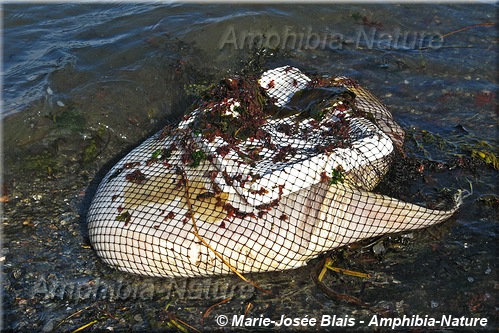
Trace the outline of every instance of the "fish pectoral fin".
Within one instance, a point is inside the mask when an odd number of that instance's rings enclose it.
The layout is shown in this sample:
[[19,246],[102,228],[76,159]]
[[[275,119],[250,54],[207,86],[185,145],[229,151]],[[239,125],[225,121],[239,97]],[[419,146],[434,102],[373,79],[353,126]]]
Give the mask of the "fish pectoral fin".
[[455,199],[455,204],[450,210],[434,210],[383,195],[360,190],[340,184],[336,184],[331,186],[322,205],[328,207],[328,219],[332,221],[334,227],[344,228],[345,232],[358,239],[376,236],[385,233],[390,233],[423,228],[446,220],[458,209],[461,195],[458,195]]

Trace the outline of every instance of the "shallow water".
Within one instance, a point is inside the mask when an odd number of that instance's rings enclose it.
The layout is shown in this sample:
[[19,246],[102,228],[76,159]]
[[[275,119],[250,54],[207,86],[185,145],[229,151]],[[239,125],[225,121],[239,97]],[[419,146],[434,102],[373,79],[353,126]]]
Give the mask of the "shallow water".
[[[216,315],[266,317],[277,320],[282,316],[320,318],[324,315],[354,318],[356,324],[349,330],[369,330],[368,323],[377,312],[397,318],[414,315],[436,317],[444,315],[487,318],[488,325],[475,330],[497,330],[497,248],[498,218],[497,171],[490,162],[497,153],[496,64],[497,47],[496,4],[368,5],[364,4],[294,5],[104,4],[64,4],[4,5],[3,121],[4,177],[3,257],[4,263],[4,328],[16,331],[71,331],[92,322],[90,329],[112,329],[116,331],[163,331],[182,321],[204,332],[219,329]],[[417,158],[426,158],[423,172],[400,188],[394,188],[389,178],[379,191],[419,202],[443,188],[474,190],[451,220],[426,230],[373,240],[334,252],[340,266],[371,273],[375,277],[367,281],[328,274],[323,283],[336,291],[362,299],[364,306],[329,296],[314,283],[310,273],[320,262],[292,271],[251,275],[251,279],[273,293],[266,294],[232,276],[197,279],[154,279],[113,271],[98,259],[86,239],[85,212],[100,180],[112,165],[141,141],[183,113],[202,88],[226,75],[287,64],[306,70],[352,76],[386,103],[409,134],[406,145]],[[319,330],[319,324],[305,329]],[[225,303],[209,308],[230,297]]]

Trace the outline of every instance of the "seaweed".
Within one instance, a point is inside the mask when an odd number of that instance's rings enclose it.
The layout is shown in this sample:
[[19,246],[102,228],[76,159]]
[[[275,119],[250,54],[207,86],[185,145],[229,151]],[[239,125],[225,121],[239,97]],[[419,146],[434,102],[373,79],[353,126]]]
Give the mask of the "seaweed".
[[334,184],[343,183],[345,179],[345,177],[343,169],[341,166],[339,166],[331,170],[330,184]]
[[499,159],[497,155],[497,154],[487,150],[483,150],[475,149],[472,147],[470,148],[471,156],[472,158],[476,158],[481,160],[485,162],[487,164],[491,164],[491,165],[494,169],[499,170]]
[[267,116],[264,110],[264,106],[268,101],[262,89],[255,78],[236,78],[227,78],[223,80],[217,85],[203,95],[203,100],[200,106],[204,111],[196,120],[191,127],[192,132],[201,135],[209,141],[213,141],[215,137],[221,137],[228,143],[236,144],[249,138],[256,137],[258,131],[266,121]]
[[24,161],[22,165],[23,169],[30,172],[42,174],[48,174],[52,173],[57,166],[56,162],[53,155],[48,151],[43,152],[38,154],[26,154],[24,157]]
[[138,169],[136,169],[136,170],[126,175],[125,178],[128,182],[131,182],[137,184],[142,184],[146,182],[147,178],[144,173],[143,173]]
[[201,163],[203,161],[207,159],[207,157],[206,153],[202,150],[201,150],[197,149],[199,150],[194,151],[191,153],[191,157],[192,161],[190,165],[195,168],[196,167],[198,167]]
[[125,222],[125,226],[127,226],[131,219],[131,214],[127,211],[125,211],[120,214],[116,216],[115,220]]
[[454,164],[461,167],[466,166],[470,167],[474,163],[465,162],[465,158],[470,158],[476,162],[480,162],[489,165],[495,170],[499,170],[499,158],[497,153],[493,151],[493,146],[486,141],[480,140],[459,125],[457,126],[460,132],[465,132],[465,136],[459,133],[453,133],[447,138],[424,129],[413,131],[410,136],[415,143],[417,148],[422,151],[426,158],[431,159],[431,155],[427,148],[428,145],[435,145],[438,150],[454,157]]

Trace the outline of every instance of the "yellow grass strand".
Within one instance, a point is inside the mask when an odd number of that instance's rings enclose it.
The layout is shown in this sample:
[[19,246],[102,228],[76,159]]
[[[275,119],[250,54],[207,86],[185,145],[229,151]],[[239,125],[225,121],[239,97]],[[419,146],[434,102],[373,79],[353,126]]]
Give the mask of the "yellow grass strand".
[[253,282],[249,280],[245,277],[235,268],[219,253],[214,249],[211,246],[204,238],[199,235],[198,230],[194,216],[191,201],[190,203],[189,187],[188,180],[184,171],[183,176],[185,183],[185,193],[186,201],[191,217],[193,224],[193,231],[196,237],[211,251],[234,273],[240,278],[244,281],[252,285],[261,291],[267,293],[271,292],[262,288]]

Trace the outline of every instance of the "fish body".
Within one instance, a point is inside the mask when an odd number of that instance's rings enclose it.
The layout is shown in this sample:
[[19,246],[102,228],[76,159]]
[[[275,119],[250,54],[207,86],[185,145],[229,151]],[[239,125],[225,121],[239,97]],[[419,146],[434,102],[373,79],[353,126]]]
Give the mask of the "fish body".
[[241,273],[274,271],[296,268],[322,253],[360,240],[378,235],[422,228],[448,219],[458,207],[458,202],[449,210],[433,210],[370,192],[387,172],[396,150],[403,148],[404,132],[384,105],[366,89],[347,77],[310,77],[294,67],[285,66],[270,70],[255,79],[228,78],[212,90],[212,98],[202,102],[184,117],[177,126],[160,131],[133,150],[111,169],[100,185],[89,210],[88,226],[91,243],[101,258],[114,268],[137,274],[156,276],[203,276],[231,273],[229,265]]

